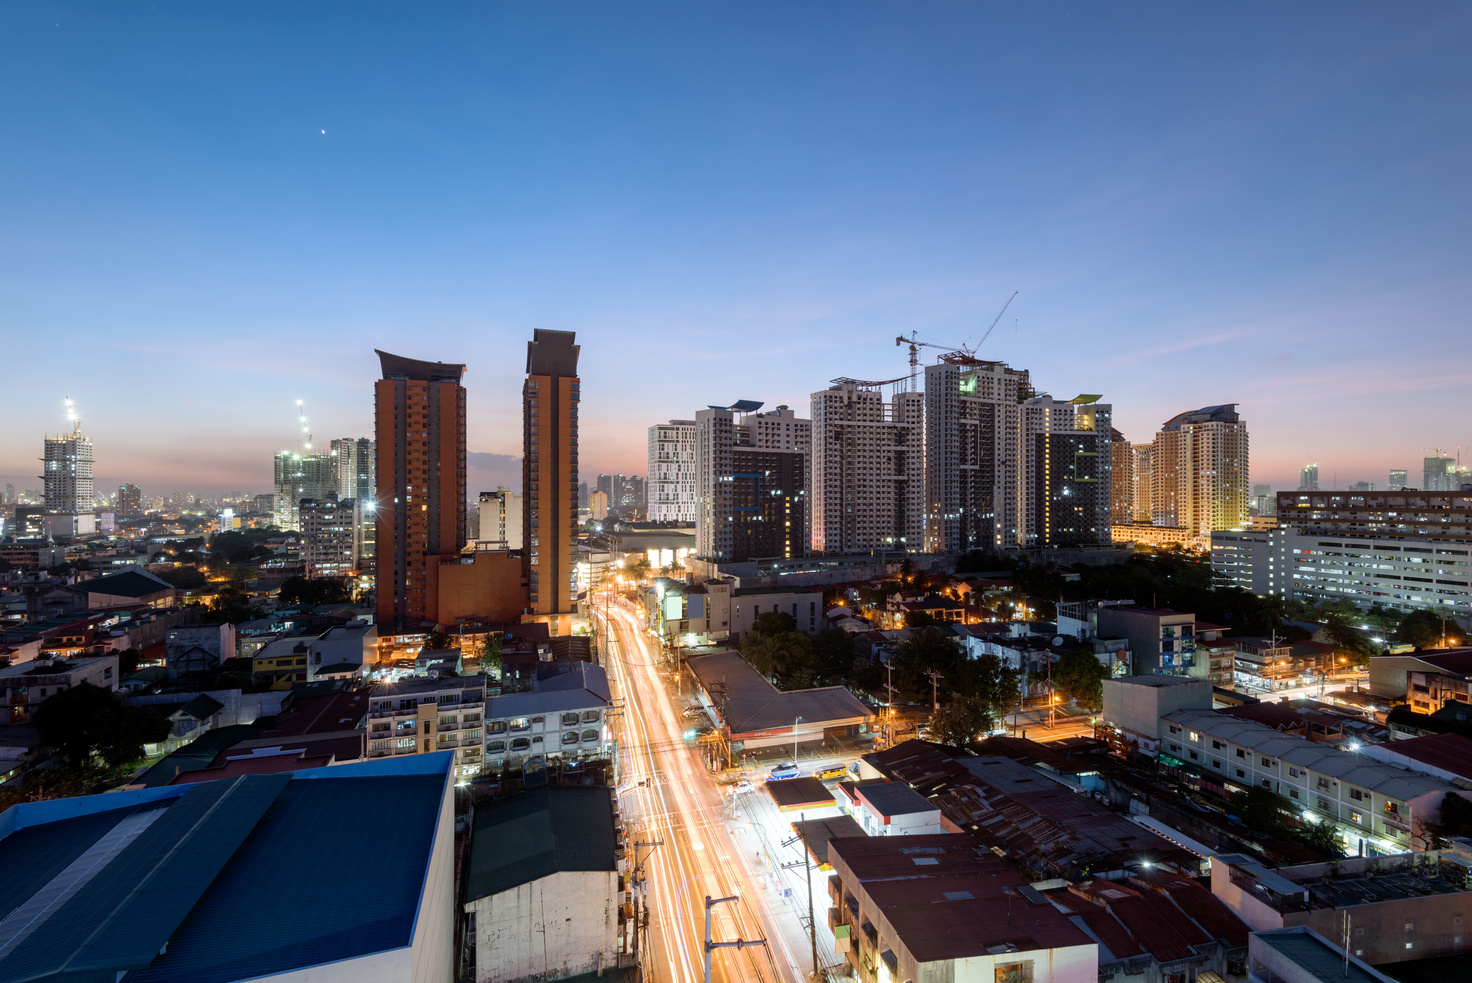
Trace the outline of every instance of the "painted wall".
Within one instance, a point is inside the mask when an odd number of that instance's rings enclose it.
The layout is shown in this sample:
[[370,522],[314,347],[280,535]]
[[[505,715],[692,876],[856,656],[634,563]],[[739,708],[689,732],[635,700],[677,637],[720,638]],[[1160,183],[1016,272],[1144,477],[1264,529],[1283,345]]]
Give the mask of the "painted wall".
[[440,625],[451,626],[465,618],[518,622],[528,603],[522,584],[522,559],[507,552],[480,551],[470,554],[443,557],[428,565],[428,615]]
[[613,871],[594,872],[560,872],[466,905],[466,911],[475,911],[476,935],[476,983],[501,983],[526,977],[557,977],[597,971],[600,952],[606,966],[615,964],[618,934],[617,873]]

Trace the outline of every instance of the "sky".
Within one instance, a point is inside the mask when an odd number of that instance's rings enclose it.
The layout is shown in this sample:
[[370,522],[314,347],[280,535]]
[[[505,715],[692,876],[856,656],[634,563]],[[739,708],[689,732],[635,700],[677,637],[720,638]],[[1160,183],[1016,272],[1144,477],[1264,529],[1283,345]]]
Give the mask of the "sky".
[[9,1],[0,15],[0,480],[35,489],[43,434],[66,427],[63,399],[74,399],[95,449],[99,490],[134,481],[149,494],[270,490],[272,453],[297,446],[296,399],[303,399],[315,442],[371,432],[375,349],[468,365],[470,491],[516,480],[525,343],[535,327],[575,330],[582,348],[584,470],[645,473],[647,426],[745,398],[801,408],[835,376],[889,379],[909,371],[897,334],[975,345],[1012,292],[1019,294],[979,352],[1023,369],[1054,396],[1103,393],[1126,437],[1142,443],[1171,415],[1205,405],[1235,402],[1250,431],[1252,482],[1294,487],[1300,465],[1316,460],[1324,487],[1418,468],[1431,447],[1472,449],[1467,397],[1472,376],[1472,57],[1472,8],[1464,3],[980,3],[761,2],[93,3]]

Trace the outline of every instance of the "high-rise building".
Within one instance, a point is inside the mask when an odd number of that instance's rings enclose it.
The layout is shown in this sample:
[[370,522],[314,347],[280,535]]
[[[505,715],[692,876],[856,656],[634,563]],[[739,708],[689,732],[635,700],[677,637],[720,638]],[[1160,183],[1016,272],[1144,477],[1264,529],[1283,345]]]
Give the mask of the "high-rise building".
[[7,483],[4,490],[4,504],[8,505],[12,505],[16,504],[16,492],[13,484]]
[[1317,463],[1304,466],[1300,470],[1300,479],[1298,491],[1314,491],[1319,490],[1319,469]]
[[1153,443],[1134,445],[1134,469],[1132,477],[1135,491],[1134,498],[1134,508],[1131,522],[1149,524],[1153,518],[1152,501],[1153,463]]
[[1388,488],[1391,491],[1399,491],[1406,489],[1408,478],[1408,471],[1404,470],[1393,470],[1389,471]]
[[1249,520],[1249,450],[1247,429],[1232,403],[1182,413],[1168,421],[1156,435],[1152,451],[1151,502],[1153,525],[1181,529],[1194,536],[1208,536],[1212,530],[1237,528]]
[[377,619],[380,624],[415,625],[435,615],[428,589],[429,567],[443,555],[458,554],[465,542],[466,488],[466,393],[461,383],[465,365],[417,360],[378,351],[383,377],[375,382],[376,571]]
[[1423,478],[1422,491],[1458,491],[1457,462],[1453,457],[1427,457],[1423,461]]
[[1015,370],[999,361],[945,361],[925,368],[924,423],[924,547],[927,552],[958,552],[977,549],[1004,549],[1019,545],[1021,489],[1016,470],[1020,457],[1019,403],[1031,389],[1027,370]]
[[520,550],[523,545],[523,496],[503,487],[499,487],[495,492],[480,492],[478,501],[479,523],[478,542],[493,550]]
[[1376,490],[1374,484],[1366,481],[1359,481],[1350,484],[1347,489],[1350,491],[1367,492]]
[[359,559],[365,561],[373,559],[376,553],[376,451],[374,439],[364,437],[334,439],[331,443],[331,455],[335,463],[335,488],[340,497],[356,500],[359,526],[357,533]]
[[579,351],[574,332],[537,329],[528,345],[527,376],[524,386],[524,498],[523,567],[529,590],[529,612],[539,620],[548,622],[553,635],[568,634],[575,604],[578,473],[578,408],[580,400]]
[[608,493],[599,489],[592,492],[590,496],[590,509],[592,517],[595,521],[601,521],[607,518],[609,514]]
[[887,404],[877,386],[846,379],[812,395],[811,514],[813,551],[832,554],[878,550],[921,551],[925,542],[925,458],[924,395],[916,392],[896,392]]
[[1117,430],[1112,430],[1110,440],[1111,470],[1110,524],[1134,522],[1134,500],[1136,483],[1134,446]]
[[1021,464],[1019,471],[1020,490],[1021,546],[1028,548],[1089,546],[1110,542],[1111,451],[1109,447],[1112,417],[1112,406],[1098,402],[1098,395],[1082,395],[1065,402],[1041,394],[1024,400],[1019,409]]
[[93,444],[80,430],[80,421],[76,420],[71,434],[49,435],[45,436],[43,462],[44,504],[48,512],[74,514],[91,512],[94,506],[93,483]]
[[324,499],[304,499],[298,504],[303,559],[308,577],[324,577],[339,578],[352,576],[358,567],[362,526],[359,502],[354,499],[340,499],[332,492]]
[[627,478],[624,485],[623,500],[623,505],[630,517],[636,519],[642,519],[646,517],[647,512],[646,481],[644,476],[635,475]]
[[283,451],[274,457],[274,490],[273,523],[282,530],[300,530],[299,504],[302,499],[322,499],[336,490],[336,467],[331,455]]
[[696,555],[725,563],[761,558],[805,556],[809,549],[808,489],[810,465],[811,424],[784,405],[768,413],[757,412],[762,403],[746,399],[723,409],[712,407],[696,413],[695,440]]
[[1271,484],[1253,484],[1252,489],[1252,496],[1250,504],[1250,513],[1262,517],[1271,517],[1276,515],[1276,501],[1273,495]]
[[578,506],[580,510],[586,509],[590,508],[589,487],[585,481],[578,484]]
[[648,431],[648,517],[651,521],[690,524],[696,523],[695,458],[696,420],[672,420],[665,424],[652,425]]
[[134,515],[142,512],[142,499],[140,487],[135,484],[124,484],[119,487],[116,506],[117,515]]

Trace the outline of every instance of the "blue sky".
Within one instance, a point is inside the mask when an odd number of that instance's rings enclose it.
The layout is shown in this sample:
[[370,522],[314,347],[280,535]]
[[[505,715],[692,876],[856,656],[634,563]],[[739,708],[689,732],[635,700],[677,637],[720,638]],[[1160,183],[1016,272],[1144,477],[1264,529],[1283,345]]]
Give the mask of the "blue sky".
[[468,363],[474,486],[495,481],[519,446],[519,378],[533,327],[575,329],[583,346],[585,468],[643,473],[647,425],[742,397],[801,406],[832,377],[891,378],[907,368],[893,337],[914,330],[942,344],[974,339],[1013,290],[1021,292],[982,353],[1031,370],[1036,385],[1057,395],[1103,392],[1126,436],[1139,441],[1181,409],[1236,401],[1252,432],[1253,481],[1289,485],[1308,458],[1341,484],[1418,466],[1425,446],[1472,446],[1469,207],[1472,8],[1459,4],[543,3],[335,4],[21,3],[0,7],[0,334],[5,363],[0,477],[31,488],[43,432],[63,426],[62,398],[74,398],[97,445],[99,482],[169,489],[266,490],[272,451],[294,443],[295,399],[304,398],[317,440],[370,432],[374,348]]

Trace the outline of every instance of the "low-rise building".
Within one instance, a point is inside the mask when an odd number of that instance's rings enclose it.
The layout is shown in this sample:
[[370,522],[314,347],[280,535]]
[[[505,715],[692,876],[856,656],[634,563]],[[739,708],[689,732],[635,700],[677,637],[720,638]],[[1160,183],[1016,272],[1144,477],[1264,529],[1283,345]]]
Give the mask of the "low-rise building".
[[873,711],[844,687],[834,686],[799,690],[779,691],[736,652],[719,652],[690,657],[686,662],[699,686],[702,701],[711,713],[732,752],[803,743],[853,747],[872,739]]
[[342,674],[346,666],[362,667],[371,665],[377,661],[378,645],[377,625],[353,622],[346,625],[333,627],[325,631],[311,644],[309,666],[311,678]]
[[1266,980],[1279,983],[1396,983],[1393,977],[1387,976],[1311,929],[1295,927],[1254,932],[1249,936],[1249,968],[1252,980]]
[[530,758],[603,759],[612,754],[612,735],[607,719],[611,698],[605,669],[586,663],[570,663],[571,671],[535,681],[533,691],[491,696],[486,702],[485,766],[493,771],[521,765]]
[[84,683],[115,691],[120,683],[117,655],[63,659],[40,659],[0,668],[0,709],[4,714],[0,722],[15,724],[29,723],[34,710],[49,697]]
[[[144,979],[165,983],[271,980],[275,983],[357,983],[392,980],[449,982],[454,976],[453,784],[449,755],[138,789],[20,804],[0,815],[0,868],[6,872],[5,931],[0,934],[0,961],[6,979]],[[361,828],[369,816],[390,830],[366,863],[361,838],[343,832]]]
[[257,650],[252,657],[252,669],[255,686],[273,689],[289,689],[296,683],[305,682],[309,679],[311,648],[317,636],[313,635],[290,635],[276,638]]
[[835,930],[837,946],[861,983],[885,983],[898,980],[1027,981],[1034,983],[1098,983],[1098,945],[1089,935],[1008,868],[1004,861],[960,833],[927,836],[838,838],[828,841],[827,857],[834,870],[830,883],[829,923]]
[[1306,864],[1270,869],[1247,854],[1219,854],[1211,859],[1211,891],[1253,929],[1260,931],[1302,926],[1342,940],[1348,927],[1349,954],[1370,964],[1381,965],[1472,952],[1472,941],[1462,923],[1472,901],[1468,872],[1472,870],[1472,842],[1461,839],[1446,849],[1379,857],[1352,857],[1327,863]]
[[467,918],[465,930],[476,983],[505,983],[515,980],[548,980],[599,975],[618,966],[624,925],[621,857],[610,788],[555,786],[531,790],[477,807],[467,863],[463,910]]
[[476,675],[436,679],[414,677],[375,686],[370,697],[368,719],[369,758],[433,753],[449,750],[454,751],[454,775],[457,780],[470,778],[481,772],[483,759],[482,744],[483,718],[485,710],[485,676]]
[[1195,647],[1194,614],[1179,612],[1168,609],[1104,606],[1097,610],[1097,630],[1100,638],[1127,638],[1132,659],[1132,671],[1136,676],[1159,673],[1184,675],[1193,664]]
[[856,783],[840,782],[839,791],[844,811],[857,820],[866,835],[876,836],[937,834],[943,832],[940,807],[918,793],[907,783],[900,781],[869,781]]
[[1145,675],[1104,680],[1102,684],[1104,721],[1117,731],[1126,745],[1145,754],[1155,754],[1159,749],[1159,719],[1166,714],[1182,708],[1207,709],[1212,708],[1212,685],[1210,681],[1177,676]]
[[176,681],[182,676],[213,671],[236,654],[235,625],[228,623],[183,626],[168,629],[165,646],[165,666],[170,681]]

